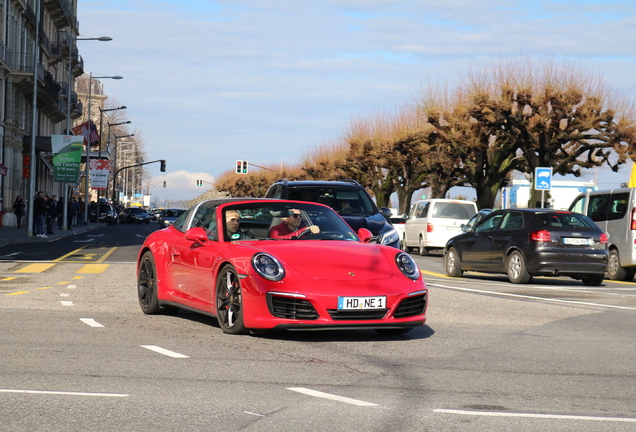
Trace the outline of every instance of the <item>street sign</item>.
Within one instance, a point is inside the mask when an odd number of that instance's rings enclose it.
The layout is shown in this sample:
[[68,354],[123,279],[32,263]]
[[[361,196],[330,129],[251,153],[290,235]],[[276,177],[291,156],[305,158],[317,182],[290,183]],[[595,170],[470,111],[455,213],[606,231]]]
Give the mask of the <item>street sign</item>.
[[535,170],[534,180],[535,184],[535,190],[551,190],[552,168],[550,167],[536,167]]

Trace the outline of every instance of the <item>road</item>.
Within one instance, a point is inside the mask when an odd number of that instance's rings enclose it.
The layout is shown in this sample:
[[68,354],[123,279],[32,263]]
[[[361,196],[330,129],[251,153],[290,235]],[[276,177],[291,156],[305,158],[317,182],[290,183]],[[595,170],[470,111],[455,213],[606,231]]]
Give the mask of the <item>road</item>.
[[265,336],[235,336],[223,334],[213,318],[182,312],[172,316],[144,316],[138,307],[135,289],[135,257],[143,238],[157,225],[113,225],[48,244],[28,244],[0,247],[0,431],[172,431],[176,430],[317,431],[393,431],[483,430],[494,431],[627,431],[636,429],[636,377],[634,371],[636,311],[634,284],[609,282],[595,289],[572,280],[540,278],[525,286],[511,285],[501,276],[469,274],[463,279],[444,278],[440,256],[417,257],[430,290],[428,324],[399,337],[382,336],[370,331],[272,333]]

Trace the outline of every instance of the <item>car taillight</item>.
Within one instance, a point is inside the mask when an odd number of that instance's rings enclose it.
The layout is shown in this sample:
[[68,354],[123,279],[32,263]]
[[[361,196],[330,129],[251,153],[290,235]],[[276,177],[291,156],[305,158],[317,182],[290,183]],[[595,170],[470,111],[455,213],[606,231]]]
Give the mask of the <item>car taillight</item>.
[[539,230],[541,231],[537,231],[530,233],[530,239],[531,241],[544,242],[551,242],[551,235],[549,231],[545,230]]
[[427,223],[427,232],[433,232],[433,224],[429,223]]
[[607,244],[608,242],[608,238],[609,238],[607,234],[606,233],[602,233],[600,236],[600,244]]
[[632,230],[636,230],[636,206],[632,211],[630,229]]

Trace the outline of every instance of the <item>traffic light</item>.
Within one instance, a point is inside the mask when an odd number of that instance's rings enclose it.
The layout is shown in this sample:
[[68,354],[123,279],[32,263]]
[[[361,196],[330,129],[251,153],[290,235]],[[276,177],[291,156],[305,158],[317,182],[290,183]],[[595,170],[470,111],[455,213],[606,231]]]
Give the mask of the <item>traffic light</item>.
[[164,160],[160,160],[160,170],[161,172],[165,172],[166,170],[166,161]]
[[236,163],[236,172],[237,174],[241,174],[242,172],[242,167],[243,161],[241,160],[237,160]]
[[196,183],[196,187],[200,188],[201,187],[203,186],[203,180],[197,180]]
[[246,160],[242,161],[242,172],[243,174],[247,174],[248,172],[248,161],[244,161]]
[[163,181],[163,188],[166,188],[166,181]]

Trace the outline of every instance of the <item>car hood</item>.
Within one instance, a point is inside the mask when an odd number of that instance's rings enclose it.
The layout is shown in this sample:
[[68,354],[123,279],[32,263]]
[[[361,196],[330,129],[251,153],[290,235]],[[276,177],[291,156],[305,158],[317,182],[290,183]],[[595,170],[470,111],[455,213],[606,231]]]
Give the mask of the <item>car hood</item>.
[[380,213],[368,216],[362,216],[342,215],[342,217],[352,229],[356,232],[361,228],[365,228],[369,230],[372,234],[376,236],[380,233],[382,229],[387,223],[386,219],[381,215]]
[[387,256],[382,247],[374,244],[361,243],[352,241],[304,240],[284,240],[265,245],[259,244],[259,249],[272,255],[278,259],[288,271],[292,269],[310,278],[318,280],[345,281],[354,279],[357,281],[386,279],[391,277],[393,273],[391,262],[392,257]]

